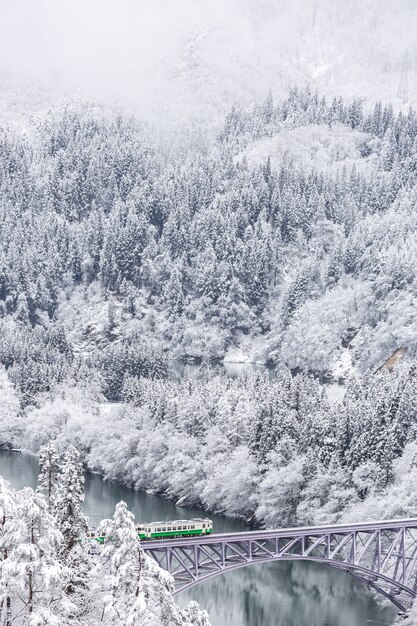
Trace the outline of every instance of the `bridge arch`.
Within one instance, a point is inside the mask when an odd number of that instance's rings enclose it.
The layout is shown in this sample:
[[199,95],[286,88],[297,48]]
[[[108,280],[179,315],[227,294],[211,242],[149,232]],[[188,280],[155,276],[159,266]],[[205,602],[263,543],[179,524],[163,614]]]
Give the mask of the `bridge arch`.
[[143,542],[143,549],[174,577],[176,594],[223,573],[256,564],[280,561],[308,561],[323,564],[346,572],[387,598],[400,610],[407,611],[411,606],[417,594],[417,519],[370,523],[271,530],[198,537],[190,539],[172,539]]
[[[378,574],[366,568],[358,567],[353,568],[348,565],[338,564],[324,559],[314,558],[303,558],[290,557],[286,558],[269,558],[261,559],[244,563],[238,563],[221,570],[214,571],[203,575],[175,589],[173,596],[177,595],[198,585],[228,572],[237,570],[259,564],[263,564],[277,562],[312,562],[325,565],[337,570],[342,571],[350,575],[363,584],[370,587],[376,592],[381,594],[388,599],[401,611],[406,611],[408,604],[412,604],[417,594],[413,592],[404,585],[399,585],[393,580],[386,576]],[[396,595],[390,594],[384,589],[383,585],[388,585],[391,587],[399,587],[404,595],[408,598],[407,607],[398,600],[397,601]],[[378,580],[382,584],[377,584]]]

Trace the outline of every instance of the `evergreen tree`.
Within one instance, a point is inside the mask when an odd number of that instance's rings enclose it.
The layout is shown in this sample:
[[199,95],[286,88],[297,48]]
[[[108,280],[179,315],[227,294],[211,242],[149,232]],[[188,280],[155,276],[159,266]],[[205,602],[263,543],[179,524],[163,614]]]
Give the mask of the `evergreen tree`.
[[105,546],[102,556],[110,560],[110,569],[105,585],[109,591],[103,611],[105,623],[117,626],[122,623],[128,625],[140,624],[146,615],[146,599],[147,595],[146,584],[142,571],[144,558],[134,521],[134,515],[128,511],[126,503],[122,501],[116,505],[113,519],[104,521],[98,530],[99,534],[104,534],[112,539]]
[[6,519],[0,539],[0,551],[6,556],[0,564],[0,607],[6,607],[4,624],[12,624],[18,616],[20,624],[58,624],[65,623],[65,616],[73,610],[74,606],[66,600],[64,591],[67,580],[70,574],[69,569],[58,559],[58,553],[63,537],[55,526],[55,520],[49,512],[44,498],[30,489],[25,489],[17,495],[15,514]]
[[87,519],[84,514],[82,508],[82,504],[84,500],[84,477],[82,464],[79,459],[79,453],[73,446],[69,446],[64,459],[58,479],[59,483],[57,491],[54,509],[54,513],[63,536],[62,552],[64,555],[69,553],[85,535],[88,529]]
[[48,445],[39,452],[39,461],[40,471],[38,479],[38,491],[44,494],[48,508],[51,513],[55,508],[55,501],[59,484],[59,459],[57,450],[55,444],[49,441]]
[[174,267],[171,273],[171,277],[166,287],[164,295],[170,316],[175,319],[182,314],[184,307],[184,295],[180,273],[178,268]]
[[29,324],[29,310],[27,298],[25,294],[21,293],[18,297],[17,301],[16,312],[16,318],[24,324]]

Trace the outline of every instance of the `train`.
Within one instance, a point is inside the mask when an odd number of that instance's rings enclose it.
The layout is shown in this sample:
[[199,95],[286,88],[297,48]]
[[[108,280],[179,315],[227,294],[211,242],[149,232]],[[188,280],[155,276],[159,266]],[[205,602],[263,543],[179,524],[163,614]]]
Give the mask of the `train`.
[[191,537],[203,535],[210,535],[213,531],[213,521],[207,518],[196,518],[187,520],[160,521],[136,525],[139,538],[143,540],[182,537]]
[[[191,537],[213,534],[213,521],[207,518],[194,518],[187,520],[183,520],[161,521],[138,524],[136,526],[137,533],[140,540],[161,539],[168,538]],[[90,530],[87,536],[88,541],[95,540],[102,545],[107,539],[111,541],[111,537],[107,537],[104,535],[97,535],[96,531]]]

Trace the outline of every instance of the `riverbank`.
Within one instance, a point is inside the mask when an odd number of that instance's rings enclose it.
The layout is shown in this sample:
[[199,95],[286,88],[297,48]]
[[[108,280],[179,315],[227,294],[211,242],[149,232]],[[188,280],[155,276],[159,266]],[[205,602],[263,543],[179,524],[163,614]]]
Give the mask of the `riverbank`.
[[[188,506],[196,506],[255,524],[274,526],[303,525],[336,522],[343,517],[369,517],[369,503],[394,517],[400,503],[395,496],[395,487],[405,476],[400,456],[411,436],[409,407],[413,370],[404,369],[395,374],[381,374],[361,380],[349,387],[343,405],[333,405],[328,402],[318,381],[305,375],[285,376],[272,380],[266,376],[249,375],[233,379],[209,370],[196,380],[186,376],[181,381],[132,378],[127,380],[124,389],[125,402],[107,403],[98,398],[93,386],[79,385],[55,389],[40,406],[5,415],[3,433],[15,446],[36,453],[52,438],[62,452],[71,444],[77,447],[88,470],[141,491],[155,493]],[[383,413],[390,406],[398,406],[396,413]],[[390,447],[394,428],[396,445]]]

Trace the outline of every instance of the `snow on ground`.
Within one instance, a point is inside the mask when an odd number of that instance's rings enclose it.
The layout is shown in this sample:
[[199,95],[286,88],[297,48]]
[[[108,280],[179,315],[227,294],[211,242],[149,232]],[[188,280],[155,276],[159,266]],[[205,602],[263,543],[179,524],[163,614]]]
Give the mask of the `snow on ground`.
[[335,381],[325,385],[326,394],[328,399],[331,404],[336,404],[342,402],[346,393],[345,380],[355,375],[356,369],[353,357],[353,346],[355,339],[353,339],[348,346],[343,348],[337,359],[334,362],[327,373],[327,376]]
[[342,383],[331,383],[326,385],[325,386],[325,390],[327,398],[330,404],[337,404],[342,403],[346,393],[346,386]]
[[[296,128],[284,129],[277,135],[254,142],[238,155],[237,160],[241,160],[245,156],[250,167],[257,167],[270,157],[273,169],[279,166],[285,153],[286,154],[305,167],[336,172],[345,166],[349,171],[354,165],[360,170],[369,169],[375,161],[376,157],[375,151],[365,158],[361,156],[361,148],[369,143],[369,135],[359,131],[353,130],[341,125],[335,125],[330,128],[326,126],[310,124]],[[377,145],[368,146],[375,149]]]
[[348,347],[343,349],[341,353],[337,359],[333,364],[330,369],[329,373],[333,379],[337,380],[344,379],[351,375],[354,369],[352,354],[352,347]]
[[228,350],[225,356],[224,362],[229,363],[250,363],[252,362],[250,354],[239,347],[233,347]]
[[233,364],[248,364],[265,365],[266,361],[264,341],[263,336],[253,337],[243,335],[239,341],[237,346],[233,346],[228,349],[224,357],[223,362]]

